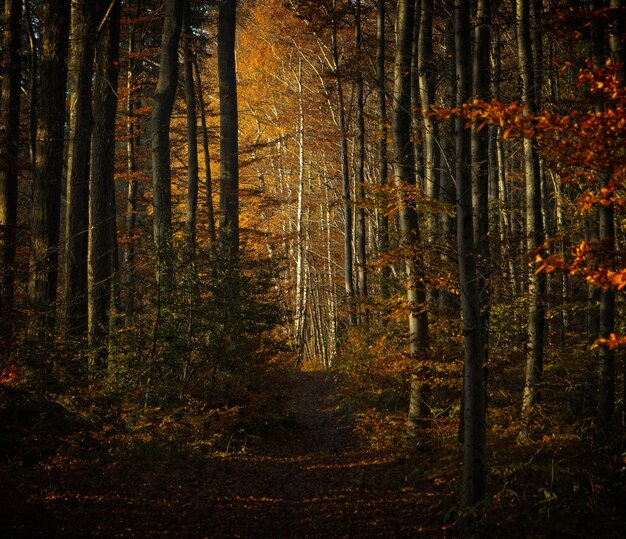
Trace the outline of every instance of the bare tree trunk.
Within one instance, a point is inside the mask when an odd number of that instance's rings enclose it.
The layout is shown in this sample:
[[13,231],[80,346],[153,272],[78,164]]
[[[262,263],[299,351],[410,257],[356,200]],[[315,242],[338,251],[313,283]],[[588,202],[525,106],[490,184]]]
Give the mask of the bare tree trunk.
[[[490,257],[489,234],[489,203],[488,199],[489,187],[489,150],[488,129],[478,130],[475,126],[471,131],[472,187],[473,219],[475,245],[481,297],[482,315],[481,325],[483,330],[482,343],[484,350],[485,373],[488,357],[489,336],[488,332],[489,322],[489,275]],[[489,100],[490,68],[490,0],[477,0],[475,16],[473,57],[472,68],[473,99]]]
[[[615,401],[615,364],[614,351],[605,345],[599,345],[598,350],[599,368],[598,391],[598,400],[595,435],[596,441],[603,443],[610,441],[614,415]],[[615,232],[613,196],[609,194],[608,205],[600,204],[598,209],[599,225],[599,241],[602,248],[602,254],[609,260],[614,259],[615,247]],[[599,338],[608,339],[615,329],[615,289],[601,289],[599,307]],[[596,22],[592,27],[592,54],[594,66],[599,67],[603,65],[607,56],[605,48],[605,36]],[[600,188],[609,192],[613,183],[607,172],[599,171]],[[603,103],[596,103],[595,112],[601,115],[605,108]],[[602,5],[598,0],[594,0],[592,7],[594,11],[600,10]]]
[[352,240],[353,236],[353,223],[348,156],[348,146],[343,86],[339,61],[339,55],[336,29],[333,27],[332,42],[332,51],[337,88],[339,131],[341,152],[342,174],[342,191],[344,211],[344,282],[349,312],[349,324],[353,327],[356,323],[353,303],[354,297]]
[[[423,284],[419,278],[416,260],[411,248],[419,241],[420,237],[417,212],[410,193],[415,188],[416,182],[413,166],[413,147],[410,134],[412,117],[410,105],[411,86],[410,69],[414,20],[415,0],[399,0],[397,7],[396,40],[396,49],[394,69],[394,96],[392,116],[392,125],[394,156],[394,172],[398,195],[398,209],[401,246],[405,249],[405,264],[407,292],[409,337],[409,351],[412,357],[416,359],[427,350],[428,344],[427,317],[424,309],[425,295]],[[418,420],[422,414],[421,382],[415,375],[412,379],[408,423],[407,428],[409,435],[414,435]]]
[[114,183],[115,163],[115,124],[118,101],[117,95],[119,68],[119,45],[121,0],[115,0],[111,5],[111,9],[101,24],[102,31],[96,52],[96,75],[94,89],[94,103],[93,114],[94,120],[89,197],[88,299],[88,344],[91,352],[90,367],[97,370],[105,365],[107,349],[106,342],[109,332],[109,311],[116,277],[115,266],[115,254],[117,247],[117,236]]
[[64,292],[65,296],[65,332],[67,337],[77,337],[86,335],[87,325],[87,268],[89,205],[89,167],[92,121],[92,89],[93,69],[98,11],[94,3],[88,0],[72,2],[71,20],[72,44],[69,62],[70,97],[70,137],[68,153],[68,173],[66,195],[65,238],[66,236]]
[[[541,380],[543,371],[544,316],[545,275],[536,273],[531,265],[528,272],[528,293],[529,299],[528,322],[528,343],[526,363],[525,385],[522,408],[523,414],[527,420],[532,406],[540,400],[539,384]],[[526,246],[529,254],[543,242],[543,232],[541,206],[541,193],[538,156],[530,139],[524,138],[524,166],[526,185]],[[524,110],[527,115],[536,113],[536,98],[530,30],[530,11],[529,0],[516,0],[518,54],[519,64],[522,81],[524,99],[529,106]]]
[[219,5],[218,28],[218,72],[220,100],[220,238],[222,247],[230,259],[236,261],[239,255],[239,182],[238,137],[237,86],[235,67],[235,56],[234,52],[235,42],[236,0],[221,0]]
[[[472,209],[471,155],[470,134],[463,118],[456,117],[456,178],[458,257],[464,336],[464,439],[462,509],[467,509],[486,498],[486,392],[484,372],[484,355],[480,292],[478,280]],[[455,0],[455,22],[456,68],[458,80],[457,104],[467,103],[471,95],[471,40],[469,3],[462,0]]]
[[215,251],[217,242],[215,224],[215,215],[213,201],[212,176],[211,175],[209,146],[204,97],[201,78],[197,59],[197,55],[193,55],[194,69],[196,73],[198,96],[198,102],[200,109],[201,129],[204,161],[205,167],[205,180],[209,244],[209,250],[212,255]]
[[58,250],[60,219],[60,195],[63,175],[65,110],[68,38],[70,19],[70,0],[51,0],[42,6],[41,29],[41,55],[37,114],[36,159],[33,172],[33,189],[28,294],[29,304],[32,314],[28,330],[29,340],[41,342],[45,341],[47,334],[54,331],[58,272]]
[[[377,84],[376,88],[378,100],[378,129],[379,133],[378,144],[378,158],[379,184],[384,197],[388,178],[387,135],[388,137],[385,73],[385,19],[386,13],[385,0],[377,0],[377,40],[376,63],[376,74]],[[384,206],[378,209],[377,225],[378,229],[378,255],[384,255],[388,247],[389,239],[389,222],[386,213],[388,209]],[[388,264],[382,264],[380,271],[380,294],[383,299],[389,299],[389,268]]]
[[[128,39],[128,49],[129,65],[127,75],[127,102],[128,118],[127,122],[128,138],[126,146],[127,154],[127,171],[128,177],[126,215],[126,244],[124,252],[124,269],[126,296],[126,304],[124,308],[125,318],[125,325],[131,325],[134,319],[135,303],[135,293],[134,289],[135,279],[135,237],[137,221],[139,183],[137,177],[138,169],[136,155],[137,150],[140,145],[140,135],[135,126],[136,122],[136,111],[135,104],[139,96],[134,95],[135,76],[138,63],[134,57],[136,46],[136,23],[132,21]],[[141,0],[137,0],[134,10],[134,18],[138,17],[141,7]]]
[[303,93],[302,78],[302,62],[300,59],[297,82],[299,99],[298,104],[299,108],[298,129],[299,160],[297,212],[296,219],[296,250],[297,254],[296,263],[296,288],[294,322],[294,339],[296,347],[297,361],[301,362],[304,349],[305,302],[305,256],[303,226],[304,178],[305,174],[304,148],[305,138]]
[[[356,94],[357,154],[355,186],[356,194],[356,224],[355,228],[356,252],[357,284],[358,295],[362,298],[367,298],[368,294],[367,283],[366,258],[366,246],[367,240],[366,236],[365,201],[365,176],[364,172],[365,162],[365,131],[364,108],[364,84],[361,69],[357,69],[356,76]],[[357,2],[355,8],[355,45],[358,61],[361,61],[362,47],[361,18],[361,3]],[[367,320],[367,316],[361,315],[362,320]]]
[[17,235],[18,170],[19,152],[20,108],[22,65],[21,40],[22,0],[4,0],[4,17],[2,33],[2,48],[4,60],[0,102],[0,158],[2,165],[0,172],[0,260],[1,268],[0,295],[0,312],[8,315],[14,305],[15,267]]
[[185,0],[183,19],[184,78],[185,94],[185,99],[187,110],[187,137],[188,159],[188,183],[185,227],[187,254],[192,260],[195,256],[196,246],[196,231],[199,173],[197,149],[197,121],[195,91],[193,72],[193,62],[191,18],[191,8],[189,0]]
[[157,259],[156,277],[160,300],[168,303],[173,285],[174,260],[172,240],[170,140],[169,134],[171,116],[178,78],[178,46],[181,29],[183,6],[184,0],[166,0],[158,81],[153,98],[153,106],[151,126],[151,137],[153,177],[153,223],[154,237]]

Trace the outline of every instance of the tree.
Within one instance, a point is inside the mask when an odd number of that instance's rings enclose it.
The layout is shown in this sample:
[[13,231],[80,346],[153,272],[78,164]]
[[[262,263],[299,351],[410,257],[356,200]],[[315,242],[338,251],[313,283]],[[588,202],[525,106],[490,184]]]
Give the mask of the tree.
[[[425,298],[424,288],[419,276],[413,247],[420,239],[418,218],[414,200],[411,200],[416,184],[413,166],[413,147],[410,135],[411,118],[410,101],[410,91],[411,75],[410,71],[412,43],[414,28],[414,16],[415,4],[414,0],[400,0],[397,7],[396,20],[396,49],[394,67],[394,85],[392,119],[394,176],[398,193],[398,208],[400,244],[405,250],[404,258],[406,278],[409,331],[409,352],[414,359],[427,350],[427,322],[426,313],[423,309]],[[411,386],[408,427],[409,434],[415,430],[422,406],[421,383],[414,374]]]
[[93,67],[98,19],[101,15],[94,2],[84,0],[71,3],[71,26],[72,44],[69,61],[70,120],[69,125],[70,130],[67,167],[65,227],[65,279],[64,283],[65,305],[65,332],[67,337],[77,337],[85,334],[87,327],[87,263],[88,241],[89,168],[92,121],[92,89]]
[[[522,411],[527,419],[533,405],[539,401],[540,395],[538,385],[541,379],[543,370],[545,275],[539,274],[529,267],[528,295],[529,299],[527,333],[528,337],[525,376],[525,382]],[[526,183],[526,239],[527,251],[532,252],[543,243],[543,235],[539,158],[530,138],[524,138],[524,172]],[[527,114],[535,114],[537,110],[530,28],[530,11],[529,0],[517,0],[516,7],[517,23],[516,27],[518,60],[522,84],[523,99],[527,105]]]
[[28,330],[29,340],[42,343],[54,329],[57,292],[59,231],[60,223],[60,199],[64,160],[63,149],[64,143],[65,109],[68,39],[70,20],[70,0],[51,0],[41,7],[41,53],[39,61],[39,84],[36,120],[36,158],[33,169],[31,231],[28,292],[29,305],[32,315]]
[[89,238],[88,261],[88,343],[92,353],[90,364],[91,368],[103,367],[106,357],[106,338],[109,332],[109,311],[117,277],[116,270],[117,236],[115,193],[114,186],[115,160],[115,124],[118,101],[117,95],[119,68],[119,45],[121,0],[114,0],[100,25],[100,35],[96,53],[96,74],[94,88],[94,101],[93,114],[94,122],[90,171],[89,194]]
[[[464,430],[462,508],[466,509],[483,500],[486,495],[486,393],[484,371],[484,359],[482,319],[473,223],[470,134],[463,118],[458,116],[456,120],[456,184],[458,261],[463,321],[464,344],[463,407]],[[467,103],[471,95],[471,41],[469,4],[462,0],[456,0],[454,5],[455,21],[455,46],[457,81],[457,104]]]
[[160,301],[168,303],[172,289],[174,278],[174,260],[172,238],[171,175],[170,140],[170,124],[178,77],[178,46],[181,30],[184,0],[166,0],[161,43],[161,52],[158,81],[153,97],[153,108],[151,122],[151,138],[153,189],[153,232],[157,258],[156,277]]
[[2,35],[2,49],[5,55],[0,100],[1,105],[0,114],[0,260],[1,268],[0,297],[0,312],[7,313],[13,308],[15,277],[15,266],[17,235],[18,177],[19,158],[20,101],[22,71],[21,58],[21,40],[22,0],[4,0],[4,21]]
[[190,0],[185,0],[183,19],[184,78],[185,92],[185,99],[187,110],[188,183],[187,196],[186,219],[186,233],[187,253],[190,259],[194,259],[196,247],[196,224],[198,193],[198,179],[199,181],[197,146],[197,121],[195,88],[193,72],[193,62],[191,16],[191,9]]
[[235,64],[236,0],[220,0],[218,18],[218,69],[220,104],[220,237],[222,248],[229,258],[234,261],[239,257],[239,176],[237,87]]

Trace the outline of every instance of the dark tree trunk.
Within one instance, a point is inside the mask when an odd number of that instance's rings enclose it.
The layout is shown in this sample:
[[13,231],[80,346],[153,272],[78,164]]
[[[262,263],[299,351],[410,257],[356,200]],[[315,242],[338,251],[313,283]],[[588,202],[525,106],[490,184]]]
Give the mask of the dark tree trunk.
[[111,305],[112,293],[115,289],[117,238],[114,181],[115,165],[115,122],[118,102],[117,95],[119,68],[120,0],[115,0],[101,25],[102,29],[96,53],[96,75],[94,89],[93,127],[89,206],[88,300],[88,342],[91,352],[91,368],[101,368],[106,360],[106,342],[109,331],[109,310]]
[[92,83],[98,9],[94,2],[87,0],[72,2],[71,21],[72,43],[69,63],[70,105],[70,130],[68,156],[68,173],[66,193],[65,236],[65,329],[66,337],[78,337],[87,333],[87,267],[88,235],[89,167],[92,121]]
[[[484,373],[484,360],[482,320],[473,224],[470,133],[463,118],[456,117],[456,179],[458,258],[464,333],[464,407],[464,439],[462,508],[467,509],[486,498],[486,393]],[[457,104],[467,103],[471,96],[472,81],[471,72],[471,42],[469,2],[455,0],[455,32],[457,85]]]
[[58,250],[60,219],[60,197],[63,174],[63,163],[68,36],[70,23],[70,0],[50,0],[41,7],[41,55],[39,65],[39,87],[36,116],[37,131],[36,156],[33,173],[32,207],[28,297],[32,317],[29,324],[28,336],[31,341],[43,342],[48,334],[54,331],[58,272]]
[[[392,115],[392,125],[394,156],[393,160],[395,180],[398,193],[398,207],[400,242],[405,252],[405,263],[407,294],[409,313],[408,323],[409,329],[409,351],[412,357],[416,358],[427,350],[428,345],[427,320],[423,307],[425,300],[425,291],[418,275],[417,262],[411,248],[420,240],[417,211],[411,194],[415,187],[416,181],[413,165],[413,145],[411,139],[411,57],[414,26],[415,0],[399,0],[397,7],[396,40],[396,50],[394,68],[394,97]],[[421,415],[422,400],[420,380],[415,376],[412,380],[408,424],[408,433],[413,434],[417,426],[417,421]]]
[[1,273],[0,292],[0,312],[7,315],[12,308],[14,297],[16,248],[19,144],[20,119],[21,65],[21,42],[20,31],[22,15],[22,0],[4,0],[4,19],[2,33],[2,47],[4,58],[2,69],[2,81],[0,103],[0,254]]
[[236,261],[239,255],[239,181],[238,136],[237,83],[236,76],[235,61],[236,0],[221,0],[219,5],[218,24],[218,73],[220,100],[220,239],[222,248],[230,260]]
[[[384,197],[384,192],[387,186],[388,174],[388,157],[387,138],[388,134],[387,121],[386,89],[385,78],[385,19],[386,13],[385,0],[378,0],[377,23],[376,77],[377,81],[378,113],[378,128],[379,132],[378,145],[379,184]],[[378,210],[377,224],[378,228],[378,245],[379,255],[385,255],[389,241],[389,225],[386,204]],[[388,264],[382,264],[380,271],[380,291],[382,299],[387,299],[389,295],[389,268]]]
[[195,257],[196,243],[196,232],[198,192],[198,184],[197,123],[194,77],[193,76],[193,61],[191,19],[191,8],[189,0],[185,0],[183,20],[184,72],[185,92],[185,99],[187,110],[187,136],[188,158],[188,184],[185,227],[187,255],[191,259]]
[[[368,297],[366,262],[366,243],[365,196],[365,177],[364,173],[365,161],[365,131],[364,108],[364,84],[361,70],[357,68],[356,79],[356,103],[357,143],[356,188],[356,201],[357,205],[355,234],[356,246],[357,287],[360,298]],[[357,55],[357,61],[361,61],[362,47],[361,20],[361,3],[356,2],[355,24],[356,28],[355,35],[355,44]]]
[[206,197],[209,243],[209,251],[213,254],[215,251],[217,242],[215,226],[215,215],[213,201],[213,194],[209,147],[208,132],[206,118],[205,104],[201,78],[196,54],[193,59],[197,82],[198,98],[198,102],[200,110],[201,129],[205,170]]
[[174,277],[174,260],[172,240],[171,175],[170,146],[170,123],[178,78],[178,46],[181,29],[184,0],[166,0],[161,46],[161,52],[158,83],[154,93],[151,126],[151,139],[153,178],[153,231],[157,260],[156,277],[160,301],[167,303],[172,290]]

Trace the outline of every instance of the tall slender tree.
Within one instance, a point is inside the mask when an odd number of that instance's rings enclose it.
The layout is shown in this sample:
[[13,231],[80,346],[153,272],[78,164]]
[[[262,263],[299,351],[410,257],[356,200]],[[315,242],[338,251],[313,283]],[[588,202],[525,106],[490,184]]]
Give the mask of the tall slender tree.
[[239,180],[238,135],[237,84],[235,65],[235,37],[237,0],[220,0],[218,16],[218,71],[220,102],[220,237],[222,248],[231,260],[236,260],[239,255]]
[[189,257],[194,258],[196,246],[196,231],[199,173],[197,147],[197,121],[195,88],[193,72],[193,54],[192,43],[193,39],[191,21],[191,7],[190,0],[185,0],[183,20],[184,76],[185,98],[187,113],[188,185],[187,194],[186,217],[185,229],[187,253]]
[[153,189],[153,229],[157,260],[156,277],[160,301],[168,302],[172,290],[174,278],[174,264],[172,228],[171,185],[170,131],[170,124],[178,77],[178,47],[181,30],[184,0],[166,0],[161,43],[161,51],[158,82],[153,97],[153,106],[151,122],[151,138]]
[[[538,274],[529,266],[528,285],[529,302],[527,332],[527,352],[525,374],[525,383],[522,408],[524,414],[527,418],[532,407],[540,398],[539,385],[543,370],[545,273]],[[524,150],[524,172],[526,184],[526,244],[529,254],[543,242],[543,226],[542,221],[539,158],[531,140],[525,137],[523,144]],[[517,0],[516,7],[517,26],[516,24],[518,61],[522,83],[523,98],[527,105],[524,114],[535,114],[537,111],[532,44],[530,28],[530,9],[529,0]]]
[[72,1],[71,12],[71,46],[69,62],[70,124],[67,171],[65,219],[65,278],[64,285],[65,307],[65,332],[68,337],[75,337],[86,334],[87,326],[87,268],[88,234],[89,168],[92,121],[92,90],[93,68],[98,20],[101,11],[95,3],[88,0]]
[[92,351],[91,362],[92,369],[102,365],[106,359],[106,339],[109,332],[109,310],[117,276],[115,270],[116,263],[117,239],[116,213],[114,183],[115,163],[115,125],[118,100],[117,95],[119,68],[119,48],[121,0],[113,0],[99,25],[99,40],[96,53],[96,74],[94,88],[94,102],[93,113],[94,121],[89,188],[89,238],[88,261],[88,343]]
[[[398,205],[399,226],[401,246],[406,250],[405,265],[408,309],[409,351],[412,357],[416,358],[427,350],[427,321],[424,309],[425,294],[423,284],[420,280],[413,247],[420,238],[417,210],[412,195],[416,185],[416,179],[413,167],[413,147],[410,130],[412,118],[410,103],[411,95],[411,56],[414,27],[415,0],[399,0],[397,7],[396,22],[396,47],[394,67],[394,84],[392,118],[393,150],[393,163],[395,180],[399,198]],[[408,429],[409,435],[415,431],[422,407],[421,382],[416,375],[412,380],[409,410]]]
[[[486,389],[485,391],[483,336],[480,297],[474,236],[472,198],[470,133],[463,118],[456,117],[456,181],[458,260],[463,320],[464,348],[463,405],[464,432],[462,508],[468,508],[483,500],[486,495]],[[472,86],[471,61],[470,5],[464,0],[455,0],[455,46],[457,81],[457,104],[467,103],[470,99]]]
[[21,41],[22,0],[4,0],[4,20],[2,32],[2,48],[4,55],[0,102],[0,262],[1,279],[0,284],[0,312],[7,313],[13,306],[15,279],[15,267],[17,236],[18,172],[19,158],[19,134],[22,66]]

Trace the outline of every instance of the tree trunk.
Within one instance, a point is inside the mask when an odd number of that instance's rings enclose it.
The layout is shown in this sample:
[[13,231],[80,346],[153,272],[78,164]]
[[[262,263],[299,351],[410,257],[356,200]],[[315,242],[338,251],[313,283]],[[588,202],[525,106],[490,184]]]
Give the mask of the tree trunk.
[[[363,299],[368,297],[366,262],[366,243],[365,196],[365,131],[364,108],[364,88],[363,77],[361,69],[356,70],[356,95],[357,153],[356,176],[355,180],[356,188],[356,224],[355,228],[356,252],[357,284],[358,295]],[[357,2],[355,8],[355,47],[357,55],[357,62],[361,62],[362,46],[361,19],[361,3]],[[367,316],[360,316],[364,321]]]
[[72,44],[69,63],[70,99],[70,135],[68,154],[65,227],[65,302],[65,329],[66,337],[79,337],[85,335],[87,328],[87,267],[89,207],[89,167],[92,121],[92,84],[98,10],[94,2],[87,0],[72,2],[71,22]]
[[[418,220],[414,199],[411,195],[416,185],[416,181],[413,166],[413,146],[411,140],[411,127],[412,117],[410,104],[411,94],[411,57],[414,20],[415,0],[399,0],[397,7],[396,30],[396,48],[394,68],[394,97],[392,115],[392,125],[394,156],[394,173],[398,195],[398,207],[400,242],[405,252],[405,264],[407,292],[409,337],[409,351],[411,356],[416,359],[427,351],[428,343],[427,320],[424,308],[425,296],[424,288],[418,274],[417,262],[411,248],[420,240]],[[417,421],[422,414],[421,381],[415,376],[412,380],[408,423],[407,428],[409,435],[413,435],[417,426]]]
[[[126,296],[126,304],[124,308],[125,324],[130,325],[134,321],[135,301],[135,236],[136,232],[139,191],[139,182],[137,178],[138,168],[136,154],[141,141],[139,132],[135,126],[138,117],[135,104],[141,97],[134,94],[134,89],[137,66],[137,61],[134,57],[136,46],[135,42],[137,26],[133,21],[129,30],[128,45],[127,100],[128,119],[127,120],[128,138],[126,146],[127,152],[127,172],[128,176],[126,214],[126,244],[124,252],[124,269]],[[134,8],[134,17],[138,18],[141,8],[141,0],[138,0]]]
[[193,59],[197,82],[198,96],[198,102],[200,110],[201,127],[205,173],[206,198],[209,242],[209,250],[212,255],[215,251],[217,243],[215,225],[215,219],[213,199],[212,179],[210,165],[210,159],[208,135],[204,97],[202,83],[196,54]]
[[218,72],[220,104],[220,239],[222,248],[231,261],[237,261],[239,254],[239,181],[238,136],[237,82],[235,68],[235,44],[236,0],[221,0],[219,5],[218,28]]
[[[386,198],[385,192],[388,178],[388,159],[387,138],[388,134],[387,121],[386,89],[385,78],[385,19],[386,13],[385,0],[377,0],[377,39],[376,62],[376,88],[378,100],[378,157],[379,185],[381,189],[381,195]],[[386,203],[378,209],[377,225],[378,229],[378,254],[384,256],[388,248],[389,238],[389,224]],[[380,294],[383,299],[389,299],[389,268],[388,264],[382,264],[380,271]]]
[[63,175],[65,110],[68,38],[70,22],[70,0],[51,0],[42,6],[41,27],[41,47],[39,87],[36,116],[37,131],[36,140],[36,159],[33,172],[31,234],[28,293],[28,298],[32,316],[28,330],[28,336],[31,341],[44,342],[49,332],[54,332],[58,270],[58,250],[60,219],[60,195]]
[[[20,99],[22,70],[21,61],[21,40],[20,31],[22,15],[22,0],[4,0],[4,17],[2,33],[2,48],[4,60],[0,102],[0,158],[2,165],[0,172],[0,257],[1,271],[0,292],[0,313],[8,315],[13,307],[15,280],[15,267],[17,231],[18,173],[20,117]],[[9,322],[8,317],[5,323]]]
[[109,312],[115,278],[115,255],[117,248],[117,234],[114,184],[115,162],[115,124],[118,101],[117,95],[119,68],[119,45],[121,0],[115,0],[101,25],[102,30],[96,52],[96,74],[94,90],[92,153],[89,192],[88,306],[88,344],[91,352],[90,363],[91,370],[104,367],[107,351],[106,343],[109,332]]
[[[464,426],[463,484],[461,506],[466,509],[483,500],[486,495],[486,392],[484,372],[484,358],[482,320],[473,224],[470,133],[463,118],[456,117],[456,178],[458,259],[464,334],[464,404],[463,408]],[[469,3],[462,0],[455,0],[455,32],[456,68],[458,80],[457,105],[468,102],[471,95],[471,40]]]
[[[539,386],[543,371],[544,317],[545,274],[536,274],[530,263],[528,274],[528,332],[525,383],[522,411],[526,421],[533,405],[541,400]],[[524,138],[524,169],[526,185],[526,247],[529,254],[537,247],[541,245],[543,240],[543,231],[541,207],[541,192],[538,155],[530,139]],[[534,114],[537,110],[530,28],[530,13],[529,0],[516,0],[518,54],[519,66],[522,82],[523,99],[528,104],[524,114]]]
[[197,148],[197,121],[194,78],[193,73],[193,62],[191,18],[191,11],[190,0],[185,0],[183,20],[184,74],[185,90],[185,99],[187,110],[187,137],[188,159],[188,182],[185,229],[187,254],[191,261],[195,257],[196,243],[196,223],[198,195],[198,178],[199,174]]
[[[488,199],[489,189],[489,146],[488,129],[477,130],[474,126],[471,131],[472,187],[473,221],[475,245],[481,297],[482,315],[481,327],[483,331],[482,342],[485,352],[485,370],[487,366],[489,337],[488,333],[489,321],[489,272],[490,260],[489,237],[489,203]],[[473,98],[488,101],[489,97],[490,71],[490,0],[477,0],[474,29],[474,41],[472,69]]]
[[351,327],[357,323],[354,311],[353,254],[352,249],[353,223],[348,156],[348,147],[343,86],[340,67],[336,28],[333,28],[332,43],[333,66],[337,85],[339,132],[340,140],[342,172],[342,191],[344,215],[344,283],[349,312],[349,323]]
[[158,81],[153,98],[153,106],[151,124],[151,138],[153,177],[153,229],[157,260],[156,277],[160,301],[168,303],[173,286],[174,258],[172,240],[171,177],[170,144],[170,122],[178,79],[178,45],[182,22],[183,0],[166,0],[161,46],[161,54]]

